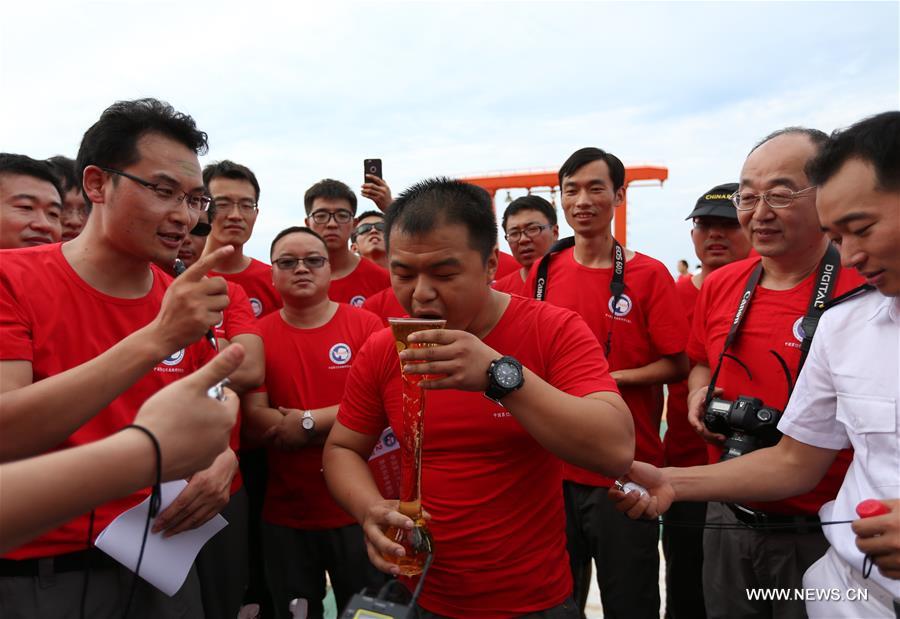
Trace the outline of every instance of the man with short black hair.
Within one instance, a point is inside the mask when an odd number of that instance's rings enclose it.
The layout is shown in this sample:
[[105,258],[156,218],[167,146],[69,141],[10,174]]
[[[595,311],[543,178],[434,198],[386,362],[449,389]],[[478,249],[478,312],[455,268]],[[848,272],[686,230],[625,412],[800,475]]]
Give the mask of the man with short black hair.
[[384,214],[375,210],[362,213],[356,220],[356,225],[351,235],[351,250],[355,252],[360,256],[368,259],[383,268],[387,268],[387,258],[384,243]]
[[[234,252],[216,274],[232,284],[240,286],[248,297],[254,316],[259,319],[275,311],[282,306],[282,300],[273,286],[271,266],[244,254],[244,247],[252,235],[259,211],[260,185],[253,171],[247,166],[228,160],[208,164],[203,170],[203,180],[208,193],[212,198],[209,215],[211,227],[204,249],[204,256],[224,246],[233,246]],[[249,499],[248,511],[249,529],[249,585],[245,600],[250,604],[258,604],[263,615],[270,612],[270,602],[264,575],[265,568],[259,531],[260,515],[266,480],[265,453],[259,449],[244,449],[241,453],[240,468]]]
[[[676,282],[676,288],[688,326],[692,323],[694,310],[704,279],[715,270],[737,260],[746,258],[750,249],[750,241],[741,228],[731,196],[738,190],[738,183],[725,183],[708,190],[697,201],[694,208],[686,219],[693,220],[691,236],[697,258],[701,261],[701,268],[692,276],[681,278]],[[663,525],[663,549],[666,561],[666,619],[704,619],[705,609],[702,582],[703,553],[702,549],[703,525],[706,515],[706,502],[679,502],[665,515]],[[688,386],[686,381],[668,384],[667,411],[667,430],[663,441],[666,465],[683,467],[705,464],[707,460],[706,444],[688,422],[687,413]]]
[[[3,252],[0,280],[0,388],[3,399],[0,429],[2,456],[10,459],[61,447],[81,445],[109,436],[131,423],[141,404],[156,391],[198,368],[215,352],[202,335],[221,318],[228,301],[224,280],[204,277],[231,249],[210,254],[174,281],[152,263],[173,261],[184,237],[207,207],[197,153],[206,152],[206,134],[198,130],[192,118],[153,98],[113,103],[84,135],[78,155],[78,171],[94,210],[83,233],[67,243]],[[124,592],[135,582],[131,617],[204,617],[195,570],[172,599],[91,546],[94,539],[117,515],[146,498],[146,491],[106,504],[8,553],[0,562],[0,615],[7,617],[121,617],[126,603]],[[193,475],[174,503],[160,513],[155,525],[171,535],[195,527],[214,516],[224,504],[216,488],[230,483],[238,464],[232,450],[226,449],[207,470]],[[37,409],[46,412],[40,437],[31,431]]]
[[558,227],[555,209],[551,203],[537,195],[528,195],[516,199],[509,204],[503,214],[502,227],[511,252],[521,268],[495,281],[494,288],[501,291],[525,296],[529,296],[525,288],[525,282],[530,268],[533,263],[543,257],[558,238]]
[[[665,455],[659,433],[662,411],[662,384],[683,378],[689,369],[684,350],[687,328],[670,272],[662,263],[648,256],[623,247],[612,236],[612,222],[615,210],[625,199],[625,167],[617,156],[595,147],[575,151],[559,169],[562,209],[575,234],[564,249],[545,255],[528,276],[527,291],[536,297],[580,314],[605,349],[605,356],[618,387],[632,415],[636,430],[636,457],[662,464]],[[591,562],[594,566],[605,614],[612,616],[658,618],[660,602],[658,582],[658,530],[656,526],[626,521],[615,510],[607,494],[615,479],[568,465],[564,472],[568,544],[576,600],[583,612],[590,584]]]
[[211,228],[204,250],[204,255],[230,245],[235,251],[216,274],[242,287],[249,297],[255,316],[259,318],[281,307],[281,301],[271,282],[271,267],[251,257],[244,254],[244,247],[252,235],[259,208],[260,186],[254,173],[247,167],[229,160],[225,160],[204,166],[203,181],[212,200],[209,212]]
[[[424,582],[416,617],[520,616],[573,619],[579,613],[571,599],[571,581],[567,567],[561,487],[562,458],[615,477],[633,452],[633,425],[608,373],[598,344],[580,318],[572,312],[490,289],[497,265],[496,222],[490,197],[483,189],[457,181],[435,179],[417,184],[401,195],[386,212],[387,245],[393,286],[399,300],[412,317],[446,319],[446,328],[415,333],[410,339],[427,347],[398,352],[390,329],[371,336],[355,360],[323,457],[326,480],[336,500],[361,523],[368,540],[370,561],[385,572],[398,573],[398,567],[383,556],[401,556],[404,549],[382,533],[388,525],[410,528],[413,521],[397,512],[398,502],[382,499],[365,462],[384,427],[390,424],[403,442],[401,363],[407,373],[441,375],[419,383],[427,391],[421,479],[423,508],[431,515],[429,526],[434,539],[434,561]],[[501,369],[508,378],[502,388],[496,378]]]
[[325,179],[313,185],[305,192],[304,199],[307,225],[324,239],[328,248],[331,271],[330,298],[335,301],[361,307],[367,298],[390,286],[390,279],[386,271],[371,261],[356,255],[349,248],[348,242],[354,229],[354,219],[357,208],[357,197],[347,185],[334,179]]
[[51,166],[45,162],[35,160],[25,155],[0,153],[0,249],[11,249],[59,242],[61,237],[62,187]]
[[90,211],[90,205],[82,189],[81,179],[76,174],[76,162],[68,157],[57,155],[46,160],[53,168],[59,178],[63,191],[63,206],[61,218],[63,242],[73,239],[80,233],[84,226]]

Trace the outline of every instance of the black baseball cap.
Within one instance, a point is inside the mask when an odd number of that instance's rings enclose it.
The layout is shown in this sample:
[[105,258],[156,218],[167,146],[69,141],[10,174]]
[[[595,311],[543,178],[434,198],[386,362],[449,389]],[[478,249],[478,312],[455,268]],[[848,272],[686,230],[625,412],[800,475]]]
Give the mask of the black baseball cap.
[[737,219],[737,212],[731,197],[738,189],[738,183],[725,183],[712,188],[706,192],[698,199],[693,210],[686,219],[708,216]]

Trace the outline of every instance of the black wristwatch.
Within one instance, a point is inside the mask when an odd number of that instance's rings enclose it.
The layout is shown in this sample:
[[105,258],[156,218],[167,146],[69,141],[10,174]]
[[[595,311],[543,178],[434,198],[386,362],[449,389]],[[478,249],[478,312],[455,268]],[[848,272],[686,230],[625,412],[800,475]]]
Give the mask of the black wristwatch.
[[510,356],[503,356],[493,361],[487,371],[489,384],[484,394],[490,400],[499,403],[501,399],[510,393],[521,388],[524,383],[524,375],[522,363]]

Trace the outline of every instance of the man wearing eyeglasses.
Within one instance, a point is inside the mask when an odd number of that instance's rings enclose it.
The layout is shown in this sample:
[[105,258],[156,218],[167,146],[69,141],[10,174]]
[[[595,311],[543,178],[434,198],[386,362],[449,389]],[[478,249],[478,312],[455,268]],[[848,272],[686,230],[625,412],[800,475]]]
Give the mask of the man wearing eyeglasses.
[[530,296],[525,288],[525,282],[530,268],[533,263],[543,257],[558,238],[557,216],[553,205],[540,196],[528,195],[516,199],[507,206],[502,219],[502,226],[512,254],[521,268],[496,280],[493,285],[495,289],[505,292],[525,296]]
[[263,318],[258,324],[265,344],[266,378],[263,388],[243,397],[249,432],[267,444],[269,476],[263,512],[263,536],[267,566],[267,579],[275,601],[275,617],[290,619],[289,602],[296,597],[308,600],[310,618],[322,618],[326,572],[330,578],[340,610],[355,592],[384,581],[368,561],[362,529],[330,496],[322,474],[322,447],[334,420],[349,372],[363,343],[383,326],[373,314],[329,299],[330,267],[326,242],[308,227],[291,227],[277,234],[270,248],[275,285],[284,301],[284,308]]
[[[208,617],[236,617],[243,601],[248,582],[248,501],[241,473],[237,471],[229,487],[221,486],[220,491],[227,503],[219,513],[230,523],[205,544],[196,559],[204,610]],[[240,343],[246,352],[242,364],[229,376],[230,388],[240,395],[259,386],[263,379],[264,366],[263,347],[255,316],[249,299],[241,286],[229,281],[227,291],[230,303],[223,313],[223,318],[213,329],[219,351],[233,343]],[[204,212],[186,237],[178,253],[178,258],[187,267],[192,266],[202,254],[211,229],[208,212]],[[240,415],[232,430],[229,444],[234,453],[239,453],[242,421]],[[172,275],[177,276],[173,263],[158,265]]]
[[[722,359],[714,396],[731,402],[743,395],[761,399],[763,405],[783,412],[798,376],[804,338],[804,318],[827,270],[829,241],[821,229],[816,209],[816,189],[806,174],[806,166],[829,140],[821,131],[793,127],[773,133],[752,149],[742,167],[739,189],[733,196],[740,224],[759,255],[724,266],[705,278],[696,306],[688,351],[695,364],[689,377],[688,413],[691,424],[711,442],[709,463],[720,461],[724,436],[710,433],[703,423],[707,391],[715,368]],[[818,478],[804,487],[812,490],[780,500],[746,503],[709,503],[706,520],[717,528],[707,528],[703,541],[703,586],[709,618],[806,617],[803,599],[773,600],[751,599],[746,591],[758,588],[802,588],[802,575],[828,548],[817,514],[822,505],[835,498],[851,457],[846,450],[834,453],[833,463],[818,468]],[[753,288],[735,339],[725,351],[725,341],[759,264],[763,268],[757,285]],[[835,278],[832,298],[862,285],[862,277],[848,269],[840,269]],[[786,467],[784,477],[806,477],[799,467]],[[676,475],[689,475],[697,468],[673,469]],[[758,475],[742,475],[748,484]],[[777,481],[767,474],[767,482],[775,486]],[[763,528],[777,524],[778,531]],[[740,465],[744,454],[733,459]],[[693,500],[686,493],[678,499]]]
[[386,270],[370,260],[362,258],[351,251],[348,243],[354,228],[354,219],[357,208],[357,197],[345,183],[331,179],[325,179],[309,187],[304,196],[304,204],[307,215],[306,224],[323,238],[328,248],[329,265],[331,270],[330,298],[335,301],[361,307],[367,298],[390,286],[390,278]]
[[231,246],[235,251],[216,274],[243,287],[249,297],[255,315],[259,318],[281,307],[281,301],[272,284],[271,266],[244,254],[243,248],[252,235],[258,214],[260,187],[255,174],[247,167],[229,160],[224,160],[206,166],[203,171],[204,183],[212,200],[209,215],[212,228],[204,250],[205,255],[222,247]]
[[[226,246],[234,247],[234,252],[216,274],[241,287],[249,298],[253,313],[258,319],[282,307],[282,302],[272,282],[273,272],[269,265],[244,254],[243,248],[252,235],[259,208],[260,185],[253,171],[246,166],[229,160],[224,160],[206,166],[203,171],[204,184],[212,200],[210,215],[211,230],[204,249],[204,255]],[[246,600],[248,604],[258,604],[263,614],[270,612],[269,594],[266,589],[264,559],[261,553],[261,541],[258,533],[260,514],[267,476],[263,450],[245,448],[241,453],[241,472],[249,498],[249,584]]]
[[[84,135],[78,154],[78,170],[94,210],[82,234],[67,243],[4,252],[0,277],[0,388],[3,400],[0,430],[2,457],[7,460],[103,439],[131,423],[143,402],[160,389],[200,367],[215,352],[203,336],[228,305],[225,281],[204,275],[231,251],[211,253],[174,281],[151,263],[172,263],[183,240],[209,202],[204,193],[198,155],[206,150],[206,134],[198,130],[192,118],[153,98],[112,104]],[[196,573],[193,569],[179,592],[171,599],[92,546],[92,541],[116,516],[147,497],[146,491],[103,505],[8,553],[0,562],[0,617],[122,617],[128,586],[136,582],[131,617],[204,617]],[[197,527],[221,509],[215,486],[230,483],[236,467],[234,452],[228,449],[206,470],[194,475],[176,500],[191,496],[191,507],[169,514],[167,533]]]
[[73,239],[81,232],[89,215],[90,206],[83,195],[81,180],[76,176],[75,161],[62,155],[57,155],[46,160],[58,175],[63,191],[63,205],[62,214],[60,219],[62,227],[62,242]]
[[[712,272],[735,261],[745,259],[750,251],[750,241],[741,228],[731,196],[738,190],[738,183],[725,183],[712,188],[700,196],[687,219],[694,221],[690,236],[702,268],[692,276],[688,275],[676,281],[676,288],[688,325],[692,323],[694,309],[704,279]],[[702,540],[706,511],[706,502],[679,502],[666,514],[663,524],[663,548],[666,560],[666,619],[704,619],[705,613],[702,580]],[[707,463],[706,445],[689,423],[687,417],[687,402],[688,388],[686,380],[668,385],[667,411],[667,430],[663,441],[666,465],[684,467]],[[681,523],[694,523],[694,527],[666,526],[666,520]]]
[[361,214],[356,220],[356,226],[351,235],[351,250],[356,252],[360,256],[368,259],[383,268],[387,269],[387,258],[384,243],[384,217],[382,212],[372,210]]

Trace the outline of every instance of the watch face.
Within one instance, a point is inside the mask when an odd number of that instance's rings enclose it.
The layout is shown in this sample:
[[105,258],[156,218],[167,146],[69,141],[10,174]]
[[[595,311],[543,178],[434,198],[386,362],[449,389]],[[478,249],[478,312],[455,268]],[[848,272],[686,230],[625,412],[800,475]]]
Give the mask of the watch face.
[[503,388],[510,389],[515,387],[521,382],[521,373],[518,367],[511,363],[507,362],[501,362],[496,366],[494,374],[496,380]]
[[313,430],[315,426],[315,420],[311,417],[304,417],[301,422],[302,427],[306,430]]

